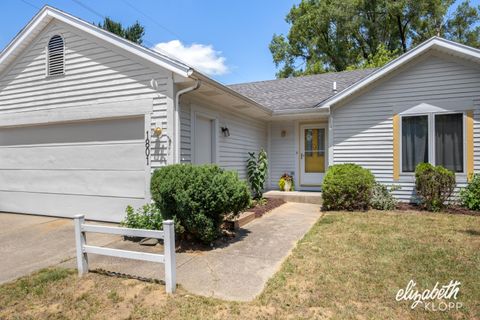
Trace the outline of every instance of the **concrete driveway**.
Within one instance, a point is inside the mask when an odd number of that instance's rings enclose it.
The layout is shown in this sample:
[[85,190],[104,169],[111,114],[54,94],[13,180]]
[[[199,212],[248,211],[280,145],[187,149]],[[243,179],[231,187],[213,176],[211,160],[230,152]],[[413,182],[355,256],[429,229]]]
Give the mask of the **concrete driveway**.
[[[56,265],[75,256],[75,246],[73,221],[70,219],[6,213],[0,213],[0,255],[2,258],[2,263],[0,263],[0,283],[7,282],[45,267]],[[91,234],[90,239],[99,245],[106,245],[118,239],[118,237],[107,235],[95,234]]]

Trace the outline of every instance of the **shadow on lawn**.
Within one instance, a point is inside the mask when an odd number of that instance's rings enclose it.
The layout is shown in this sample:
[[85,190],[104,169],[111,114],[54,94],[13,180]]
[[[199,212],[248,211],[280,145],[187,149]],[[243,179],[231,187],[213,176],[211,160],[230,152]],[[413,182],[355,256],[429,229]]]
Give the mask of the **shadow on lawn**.
[[468,234],[472,236],[480,236],[480,231],[472,229],[469,229],[465,230],[459,230],[460,232]]

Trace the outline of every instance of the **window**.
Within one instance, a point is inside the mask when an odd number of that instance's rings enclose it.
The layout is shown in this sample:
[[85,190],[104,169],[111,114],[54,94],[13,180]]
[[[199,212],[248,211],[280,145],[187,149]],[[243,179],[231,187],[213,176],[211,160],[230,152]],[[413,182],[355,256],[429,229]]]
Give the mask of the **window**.
[[464,172],[464,162],[463,113],[456,113],[454,114],[436,114],[412,116],[402,116],[402,131],[401,140],[402,146],[401,150],[402,154],[402,172],[414,172],[417,165],[423,162],[429,162],[435,165],[440,165],[448,169],[458,173]]
[[455,172],[463,172],[463,114],[443,114],[441,115],[435,115],[435,163]]
[[417,164],[424,162],[429,162],[428,153],[429,148],[428,141],[428,116],[424,115],[420,116],[411,116],[402,118],[402,172],[414,172]]
[[49,39],[48,45],[47,52],[48,50],[47,58],[48,62],[47,63],[47,75],[49,76],[64,75],[64,41],[62,37],[58,35],[54,35]]

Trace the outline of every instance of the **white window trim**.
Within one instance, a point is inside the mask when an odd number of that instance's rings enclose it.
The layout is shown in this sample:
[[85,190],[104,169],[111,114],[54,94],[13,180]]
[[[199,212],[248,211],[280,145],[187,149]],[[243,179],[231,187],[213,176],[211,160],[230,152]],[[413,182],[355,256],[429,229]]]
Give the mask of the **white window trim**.
[[428,162],[433,165],[436,165],[435,152],[435,115],[456,114],[462,114],[463,124],[462,122],[463,138],[463,172],[455,172],[455,175],[459,177],[466,177],[466,146],[466,111],[444,111],[436,112],[408,113],[400,115],[400,124],[399,128],[400,132],[400,141],[399,145],[400,151],[400,174],[403,176],[414,176],[416,172],[407,172],[403,171],[403,136],[402,132],[403,128],[403,117],[428,116]]

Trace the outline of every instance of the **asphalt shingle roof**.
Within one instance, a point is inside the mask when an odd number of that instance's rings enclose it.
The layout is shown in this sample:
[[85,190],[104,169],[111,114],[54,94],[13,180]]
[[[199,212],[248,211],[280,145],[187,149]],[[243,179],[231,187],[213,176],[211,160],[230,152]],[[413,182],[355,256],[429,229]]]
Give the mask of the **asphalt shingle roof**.
[[333,88],[333,82],[337,81],[337,93],[372,73],[375,69],[358,70],[328,73],[298,77],[246,83],[229,85],[230,88],[266,107],[274,111],[282,111],[292,109],[305,109],[312,108],[334,95]]

